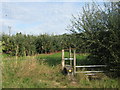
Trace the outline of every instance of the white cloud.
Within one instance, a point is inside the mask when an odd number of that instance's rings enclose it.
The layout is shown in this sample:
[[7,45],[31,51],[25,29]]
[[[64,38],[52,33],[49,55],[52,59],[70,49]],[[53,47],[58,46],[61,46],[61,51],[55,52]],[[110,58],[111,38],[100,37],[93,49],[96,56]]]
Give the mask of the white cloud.
[[1,20],[0,18],[0,22],[4,23],[3,24],[3,30],[6,32],[8,32],[8,26],[11,26],[12,28],[11,32],[14,33],[20,32],[28,34],[34,34],[45,33],[49,33],[49,34],[53,33],[60,34],[68,32],[65,30],[66,28],[70,23],[70,19],[72,18],[72,14],[76,16],[80,12],[82,12],[82,5],[83,7],[84,3],[74,3],[68,2],[70,3],[65,3],[61,2],[61,3],[56,2],[52,3],[48,2],[49,3],[37,2],[25,2],[20,3],[11,2],[13,3],[6,2],[8,3],[3,3],[2,8],[3,12],[2,14],[3,16]]
[[[30,3],[3,3],[3,8],[2,6],[3,12],[3,23],[4,23],[3,27],[6,27],[11,26],[12,28],[13,33],[18,32],[30,33],[30,32],[34,34],[42,33],[47,32],[45,33],[50,33],[57,32],[55,33],[60,34],[66,32],[65,28],[69,25],[72,13],[73,14],[75,15],[79,12],[77,11],[81,11],[81,8],[82,6],[75,3],[39,3],[32,3],[28,2]],[[8,31],[8,28],[4,28],[4,30],[7,29]]]

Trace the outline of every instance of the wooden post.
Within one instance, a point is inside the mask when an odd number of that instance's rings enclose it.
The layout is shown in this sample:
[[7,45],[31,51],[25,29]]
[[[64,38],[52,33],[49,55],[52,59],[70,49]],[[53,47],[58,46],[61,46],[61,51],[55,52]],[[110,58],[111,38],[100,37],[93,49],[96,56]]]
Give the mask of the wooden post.
[[76,72],[76,53],[74,49],[74,75]]
[[62,50],[62,70],[63,70],[65,65],[64,56],[64,50]]
[[[69,58],[71,58],[71,46],[69,49]],[[72,60],[70,60],[70,64],[72,67]]]
[[16,60],[17,60],[19,49],[18,51],[19,47],[17,44],[16,51],[15,56],[16,54]]

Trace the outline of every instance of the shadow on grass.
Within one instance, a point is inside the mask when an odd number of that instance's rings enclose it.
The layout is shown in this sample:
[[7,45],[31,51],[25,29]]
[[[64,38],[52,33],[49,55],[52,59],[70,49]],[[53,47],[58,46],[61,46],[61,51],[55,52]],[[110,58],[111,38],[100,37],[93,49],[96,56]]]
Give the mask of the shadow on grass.
[[43,54],[45,55],[40,55],[36,57],[37,59],[37,61],[38,59],[41,65],[41,62],[46,63],[50,66],[55,66],[61,63],[61,53],[54,53],[56,54],[52,54],[48,55],[50,54],[47,55]]
[[76,59],[76,65],[88,65],[92,64],[90,60],[88,59],[88,55],[77,55],[76,57],[77,61]]
[[104,64],[100,59],[92,55],[81,55],[77,57],[77,64],[80,65],[100,65]]
[[46,61],[49,65],[50,66],[55,66],[59,64],[61,64],[61,57],[48,57],[46,58],[47,60]]

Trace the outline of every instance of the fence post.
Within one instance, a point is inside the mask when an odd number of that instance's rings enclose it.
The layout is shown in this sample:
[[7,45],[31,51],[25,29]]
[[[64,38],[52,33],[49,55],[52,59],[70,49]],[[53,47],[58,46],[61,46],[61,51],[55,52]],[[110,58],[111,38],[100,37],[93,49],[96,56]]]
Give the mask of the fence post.
[[[71,46],[69,49],[69,58],[71,58],[72,57],[71,52]],[[72,67],[72,60],[70,60],[70,64]]]
[[74,50],[74,75],[76,72],[76,50]]
[[63,70],[65,65],[64,56],[64,50],[62,50],[62,70]]

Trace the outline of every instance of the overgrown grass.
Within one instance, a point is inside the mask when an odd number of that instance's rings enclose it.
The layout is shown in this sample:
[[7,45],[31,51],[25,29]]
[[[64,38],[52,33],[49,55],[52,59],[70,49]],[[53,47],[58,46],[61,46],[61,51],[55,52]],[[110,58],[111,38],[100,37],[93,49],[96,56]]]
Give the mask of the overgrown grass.
[[[74,77],[72,77],[64,76],[61,72],[61,53],[58,53],[54,54],[43,54],[34,56],[22,57],[18,58],[14,57],[3,57],[2,62],[2,87],[5,88],[118,88],[118,80],[116,79],[112,79],[108,77],[105,75],[99,80],[89,80],[85,75],[81,74],[77,74],[74,79],[75,80],[70,79]],[[77,58],[81,60],[86,58],[86,55],[77,55]],[[70,54],[66,53],[64,54],[68,55]]]

